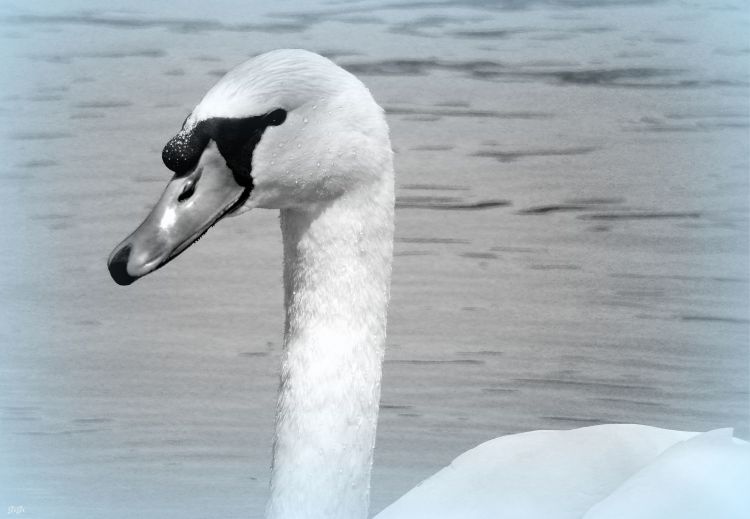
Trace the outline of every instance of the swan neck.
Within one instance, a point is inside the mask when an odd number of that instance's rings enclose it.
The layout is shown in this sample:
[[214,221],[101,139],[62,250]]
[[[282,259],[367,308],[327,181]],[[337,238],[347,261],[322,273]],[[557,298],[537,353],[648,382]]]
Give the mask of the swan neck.
[[271,483],[271,495],[266,516],[273,519],[289,518],[365,519],[368,513],[370,477],[380,395],[381,369],[384,350],[393,240],[393,181],[391,172],[368,189],[346,195],[314,209],[284,209],[280,215],[284,245],[284,280],[286,320]]

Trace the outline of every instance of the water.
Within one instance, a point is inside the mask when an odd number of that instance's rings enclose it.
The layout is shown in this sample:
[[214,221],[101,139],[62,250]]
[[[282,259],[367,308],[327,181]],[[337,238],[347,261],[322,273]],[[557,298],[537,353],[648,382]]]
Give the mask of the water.
[[93,517],[260,517],[266,497],[282,322],[280,238],[276,213],[264,210],[223,222],[167,268],[126,289],[114,285],[104,266],[109,251],[141,220],[169,177],[159,151],[207,89],[229,68],[254,54],[280,47],[302,47],[323,53],[362,77],[389,114],[398,176],[397,236],[387,357],[372,492],[374,513],[463,451],[499,434],[544,428],[568,428],[604,422],[634,422],[696,431],[731,425],[744,437],[749,435],[748,204],[750,12],[742,2],[699,4],[668,2],[491,2],[467,1],[393,3],[379,2],[245,4],[240,12],[233,3],[165,2],[135,6],[124,2],[4,3],[0,11],[2,160],[0,289],[3,313],[0,326],[0,506],[23,506],[25,517],[54,518]]

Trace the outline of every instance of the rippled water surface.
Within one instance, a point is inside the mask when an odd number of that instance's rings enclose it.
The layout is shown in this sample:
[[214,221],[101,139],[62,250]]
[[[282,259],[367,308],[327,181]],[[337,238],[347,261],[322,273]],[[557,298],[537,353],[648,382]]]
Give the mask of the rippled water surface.
[[0,267],[0,506],[23,506],[27,518],[172,518],[261,517],[266,496],[282,327],[281,244],[276,213],[264,210],[223,222],[170,266],[125,290],[112,283],[104,265],[111,248],[137,225],[168,179],[159,151],[204,93],[227,69],[253,55],[277,47],[302,47],[322,53],[361,77],[389,113],[398,177],[396,257],[373,490],[374,513],[463,451],[497,435],[541,428],[568,428],[606,422],[633,422],[698,431],[728,425],[748,437],[748,203],[750,14],[744,2],[493,1],[467,0],[399,2],[386,0],[313,2],[111,2],[78,0],[64,3],[3,2],[0,8],[0,123],[0,236],[4,239]]

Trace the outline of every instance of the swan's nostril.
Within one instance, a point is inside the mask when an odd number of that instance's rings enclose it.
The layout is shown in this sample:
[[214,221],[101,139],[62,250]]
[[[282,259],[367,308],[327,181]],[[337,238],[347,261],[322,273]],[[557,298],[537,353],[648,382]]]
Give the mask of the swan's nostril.
[[182,193],[178,196],[178,202],[183,202],[189,199],[194,194],[195,190],[195,182],[189,182],[183,189]]
[[127,270],[127,264],[131,250],[131,245],[126,245],[113,256],[108,263],[108,269],[113,280],[118,284],[124,286],[133,283],[137,278],[130,275]]

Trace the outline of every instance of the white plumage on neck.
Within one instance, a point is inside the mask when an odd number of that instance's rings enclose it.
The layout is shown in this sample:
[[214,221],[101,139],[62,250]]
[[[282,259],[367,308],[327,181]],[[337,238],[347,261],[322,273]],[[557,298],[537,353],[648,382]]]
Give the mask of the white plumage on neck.
[[367,517],[371,466],[380,396],[381,367],[384,349],[393,239],[393,172],[389,149],[382,160],[365,165],[381,170],[366,187],[352,191],[330,202],[305,209],[285,209],[280,213],[284,245],[284,276],[286,319],[281,386],[279,394],[270,499],[266,516],[272,519],[293,518],[359,519]]

